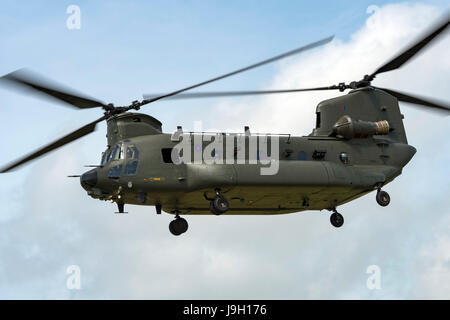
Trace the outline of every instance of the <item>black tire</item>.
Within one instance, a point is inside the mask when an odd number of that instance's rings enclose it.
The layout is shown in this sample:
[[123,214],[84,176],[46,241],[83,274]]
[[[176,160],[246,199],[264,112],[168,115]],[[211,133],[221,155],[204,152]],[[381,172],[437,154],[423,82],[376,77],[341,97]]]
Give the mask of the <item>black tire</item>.
[[330,216],[330,221],[333,226],[337,228],[341,227],[344,223],[344,217],[340,214],[337,211]]
[[217,196],[216,198],[212,200],[210,206],[211,212],[217,215],[219,215],[225,213],[229,208],[229,204],[225,197]]
[[183,218],[181,218],[179,217],[169,223],[169,229],[172,234],[177,236],[180,235],[188,230],[188,225],[187,221]]
[[210,211],[215,215],[220,215],[221,213],[216,211],[213,203],[213,200],[211,200],[210,203]]
[[169,224],[169,230],[171,233],[172,234],[176,236],[180,235],[182,233],[178,233],[175,229],[174,226],[174,222],[176,221],[171,221]]
[[376,200],[379,205],[384,207],[385,206],[389,205],[390,201],[390,197],[388,193],[384,191],[379,191],[376,196]]

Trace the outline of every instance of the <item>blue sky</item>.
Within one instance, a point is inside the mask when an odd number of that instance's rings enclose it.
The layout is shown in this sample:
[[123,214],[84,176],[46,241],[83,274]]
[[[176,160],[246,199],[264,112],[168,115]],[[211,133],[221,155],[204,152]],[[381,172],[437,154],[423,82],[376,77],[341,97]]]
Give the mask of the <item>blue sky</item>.
[[[347,229],[340,233],[329,229],[329,223],[314,213],[273,218],[262,217],[221,220],[191,218],[192,226],[184,240],[170,238],[167,228],[170,217],[155,217],[153,208],[132,207],[135,214],[120,220],[111,214],[115,209],[110,205],[89,199],[76,180],[66,179],[65,175],[82,173],[84,165],[97,163],[106,144],[104,123],[100,125],[95,133],[15,172],[0,176],[2,210],[0,217],[0,298],[231,298],[398,298],[432,297],[432,285],[449,277],[448,259],[442,252],[448,251],[445,224],[449,216],[448,189],[448,143],[437,144],[435,137],[448,130],[448,123],[433,115],[407,107],[406,123],[411,143],[420,149],[414,161],[389,191],[394,198],[391,215],[379,215],[374,199],[352,203],[344,207],[350,217]],[[315,85],[328,85],[370,72],[426,26],[428,17],[435,17],[449,6],[448,1],[422,1],[424,16],[415,1],[392,8],[389,1],[89,1],[34,1],[30,3],[0,0],[0,37],[3,49],[0,53],[0,75],[26,67],[89,95],[117,105],[127,104],[144,94],[174,90],[215,76],[332,35],[337,36],[332,48],[289,59],[207,86],[201,90],[258,89],[272,87],[282,88]],[[171,132],[180,124],[190,130],[195,120],[204,120],[204,127],[221,129],[240,128],[247,124],[275,132],[288,132],[299,135],[309,133],[313,123],[314,107],[329,95],[298,96],[290,98],[173,101],[152,104],[141,110],[163,121],[164,132]],[[101,110],[76,110],[0,87],[2,130],[0,163],[6,163],[99,117]],[[409,91],[424,90],[424,94],[448,98],[448,65],[435,50],[394,75],[388,75],[378,83]],[[387,17],[398,17],[399,25],[411,28],[398,38],[386,36],[388,45],[380,44],[380,53],[367,53],[368,61],[346,61],[355,52],[365,52],[359,34],[371,34],[364,27],[370,15],[366,11],[370,5],[378,5]],[[368,292],[365,286],[365,268],[371,264],[381,264],[387,279],[381,292]],[[80,264],[83,274],[83,291],[69,292],[65,287],[65,268],[71,264]],[[68,30],[66,9],[72,3],[81,8],[81,30]],[[430,159],[423,155],[440,147],[442,158],[432,159],[433,166],[443,171],[428,172]],[[341,255],[323,246],[335,244],[346,246]],[[446,286],[437,293],[437,298],[450,298],[450,289]],[[337,69],[327,74],[326,66],[331,60]],[[173,263],[185,266],[189,271],[173,270]],[[421,196],[425,194],[423,202],[415,206],[412,200]],[[389,249],[378,248],[374,241],[390,245]],[[419,129],[424,123],[429,132],[424,136]],[[431,219],[422,219],[425,210],[430,210]],[[417,179],[423,182],[418,191],[413,185]],[[391,27],[380,32],[404,32]],[[410,214],[418,219],[404,224]],[[293,104],[302,106],[302,112],[294,108]],[[426,261],[437,261],[431,267]],[[256,225],[252,233],[246,230]],[[340,273],[345,280],[337,279]]]

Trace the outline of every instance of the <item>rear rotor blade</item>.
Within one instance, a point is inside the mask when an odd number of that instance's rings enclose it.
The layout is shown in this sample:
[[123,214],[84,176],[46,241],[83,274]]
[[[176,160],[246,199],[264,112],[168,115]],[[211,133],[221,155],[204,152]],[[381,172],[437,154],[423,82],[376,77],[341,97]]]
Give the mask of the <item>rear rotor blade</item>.
[[437,101],[433,99],[415,96],[414,96],[410,94],[384,88],[376,87],[376,88],[384,91],[393,96],[394,96],[400,101],[406,102],[419,105],[430,107],[437,110],[442,111],[450,112],[450,107],[448,103]]
[[140,105],[144,105],[158,100],[176,95],[185,91],[193,89],[215,81],[217,81],[252,69],[275,61],[298,53],[306,51],[325,44],[331,41],[334,36],[332,36],[321,40],[282,54],[251,65],[237,70],[214,78],[179,90],[143,101]]
[[28,162],[37,158],[47,153],[65,145],[82,137],[90,133],[91,133],[95,130],[96,124],[106,119],[105,115],[104,117],[98,119],[63,137],[48,145],[43,147],[28,155],[24,157],[13,162],[0,170],[0,173],[4,173],[9,171]]
[[433,40],[447,28],[450,22],[450,14],[447,13],[444,21],[440,23],[424,36],[422,37],[411,46],[395,57],[380,67],[373,73],[369,76],[372,81],[377,74],[389,71],[396,69],[400,67],[410,59]]
[[87,97],[67,88],[64,88],[60,85],[46,79],[36,74],[24,69],[20,69],[1,77],[0,80],[4,80],[5,82],[20,88],[31,89],[35,92],[48,96],[80,109],[100,107],[107,107],[104,103]]
[[[290,93],[310,91],[316,91],[327,90],[340,89],[334,85],[329,87],[319,87],[315,88],[295,89],[273,90],[265,90],[243,91],[234,91],[212,92],[204,92],[182,93],[166,98],[169,100],[174,99],[182,99],[201,98],[224,97],[234,97],[239,96],[258,95],[273,94],[286,93]],[[162,94],[147,94],[143,96],[145,100],[150,100],[161,95]]]

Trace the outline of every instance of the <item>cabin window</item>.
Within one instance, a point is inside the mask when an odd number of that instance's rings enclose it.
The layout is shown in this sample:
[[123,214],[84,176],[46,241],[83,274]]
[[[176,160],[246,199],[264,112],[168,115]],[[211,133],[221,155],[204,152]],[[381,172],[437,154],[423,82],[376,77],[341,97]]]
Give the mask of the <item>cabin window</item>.
[[326,154],[326,150],[315,150],[312,156],[313,159],[316,160],[324,160]]
[[302,151],[301,151],[299,152],[298,153],[298,160],[307,160],[307,156],[306,152]]
[[293,150],[291,149],[285,149],[283,153],[283,156],[286,158],[292,158],[290,157],[293,152]]
[[316,112],[316,128],[320,128],[321,122],[321,114],[320,112]]
[[344,152],[341,152],[339,157],[342,163],[347,164],[349,163],[349,157],[348,153]]
[[171,153],[172,155],[172,152],[173,148],[165,148],[161,149],[161,151],[164,164],[165,163],[173,163]]

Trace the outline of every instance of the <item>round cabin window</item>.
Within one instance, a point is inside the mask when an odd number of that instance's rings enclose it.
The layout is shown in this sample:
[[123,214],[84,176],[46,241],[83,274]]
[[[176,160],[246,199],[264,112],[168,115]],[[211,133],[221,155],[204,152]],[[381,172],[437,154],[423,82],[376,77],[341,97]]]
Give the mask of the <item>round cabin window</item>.
[[342,152],[339,157],[341,161],[345,164],[348,164],[349,162],[349,157],[348,153],[344,152]]

